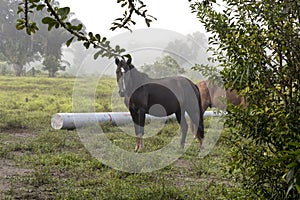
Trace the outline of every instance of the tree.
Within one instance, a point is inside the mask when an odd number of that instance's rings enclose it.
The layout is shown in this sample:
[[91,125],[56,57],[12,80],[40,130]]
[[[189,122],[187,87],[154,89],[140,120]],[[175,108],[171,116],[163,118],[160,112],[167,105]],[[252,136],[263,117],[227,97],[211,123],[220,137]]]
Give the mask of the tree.
[[[187,35],[188,36],[184,39],[177,39],[174,41],[169,43],[163,52],[170,53],[184,56],[184,59],[188,59],[190,61],[205,63],[207,62],[207,51],[206,53],[207,45],[207,40],[206,36],[202,33],[198,32],[195,32],[195,33]],[[186,62],[186,60],[180,59],[177,58],[176,61],[180,64],[182,64]]]
[[[47,71],[48,71],[49,77],[54,77],[57,71],[62,70],[60,71],[65,71],[66,67],[69,64],[61,59],[62,55],[62,46],[66,43],[67,39],[71,37],[70,33],[63,29],[55,29],[51,31],[48,31],[48,27],[40,22],[38,23],[40,28],[37,34],[34,34],[40,38],[43,47],[41,53],[44,59],[42,64],[46,67],[42,68]],[[82,23],[77,19],[69,20],[72,15],[71,13],[69,17],[68,15],[68,21],[70,21],[73,23]],[[59,5],[59,3],[55,1],[53,1],[52,5]],[[42,19],[44,15],[40,15],[36,18]],[[85,32],[85,28],[83,25],[82,31]]]
[[232,166],[242,174],[243,185],[253,193],[249,194],[255,198],[274,199],[299,199],[300,195],[300,98],[300,56],[299,52],[300,46],[299,23],[300,17],[299,0],[292,1],[272,0],[259,1],[245,0],[224,0],[224,6],[220,10],[220,6],[213,1],[206,0],[194,2],[191,9],[196,12],[199,19],[204,25],[206,29],[212,36],[208,39],[216,59],[221,65],[221,77],[226,87],[235,89],[246,96],[248,105],[246,109],[242,109],[230,107],[226,123],[229,128],[231,145],[234,147],[232,153]]
[[49,71],[48,72],[49,77],[55,77],[55,73],[60,70],[65,71],[66,66],[64,65],[63,64],[60,59],[59,59],[53,55],[47,55],[44,57],[43,64],[44,65],[43,70]]
[[[58,70],[63,70],[61,58],[62,55],[61,50],[62,44],[64,44],[70,36],[67,31],[61,29],[57,29],[50,32],[48,31],[48,27],[40,22],[38,23],[40,28],[38,33],[29,37],[26,33],[22,32],[16,30],[16,25],[15,23],[19,15],[16,14],[18,7],[19,1],[8,1],[0,0],[1,11],[0,12],[1,19],[0,20],[1,27],[0,30],[0,51],[2,55],[1,57],[3,61],[7,61],[8,63],[12,64],[16,76],[20,76],[23,71],[23,66],[31,61],[40,60],[44,57],[48,57],[43,60],[48,60],[51,56],[51,60],[55,59],[56,63],[55,68],[52,69],[47,66],[44,69],[49,71],[49,76],[54,76],[57,69]],[[37,19],[42,19],[45,15],[42,13],[35,13],[34,16]],[[55,0],[52,4],[58,4]],[[75,23],[79,23],[75,18]],[[85,30],[83,26],[83,31]]]
[[153,64],[146,64],[141,67],[142,71],[148,74],[150,77],[155,78],[159,78],[177,75],[186,73],[185,72],[185,70],[179,66],[179,65],[172,57],[167,55],[168,56],[165,56],[156,60]]
[[[16,27],[19,31],[25,29],[26,33],[30,35],[35,33],[39,28],[36,21],[32,21],[33,17],[32,15],[37,12],[41,12],[48,13],[48,16],[45,16],[42,20],[43,23],[47,25],[49,31],[55,28],[60,28],[60,27],[64,29],[73,35],[66,43],[67,47],[73,42],[75,37],[78,41],[82,41],[84,46],[88,49],[91,46],[98,50],[94,55],[95,59],[101,56],[111,58],[115,56],[130,56],[128,55],[123,55],[126,49],[122,49],[118,44],[113,48],[110,44],[106,37],[90,32],[86,34],[83,29],[83,23],[75,24],[67,21],[68,17],[70,14],[70,8],[66,7],[60,8],[59,5],[51,3],[51,0],[24,0],[19,3],[18,9],[18,13],[22,15],[20,17],[17,21]],[[129,26],[137,24],[133,19],[133,15],[138,15],[145,19],[145,23],[149,26],[152,21],[157,19],[151,15],[149,15],[145,5],[142,1],[138,0],[118,0],[117,3],[119,3],[122,7],[126,8],[122,17],[116,19],[112,24],[111,30],[115,30],[117,28],[123,28],[131,30]]]
[[40,49],[35,44],[34,46],[33,37],[29,37],[24,33],[16,30],[15,25],[15,21],[17,20],[18,16],[16,12],[16,9],[18,5],[18,1],[11,0],[9,1],[1,0],[0,3],[1,10],[0,13],[0,51],[3,56],[1,56],[2,60],[12,64],[14,71],[16,76],[20,76],[23,70],[23,66],[27,63],[34,60],[39,58],[38,57],[37,53]]

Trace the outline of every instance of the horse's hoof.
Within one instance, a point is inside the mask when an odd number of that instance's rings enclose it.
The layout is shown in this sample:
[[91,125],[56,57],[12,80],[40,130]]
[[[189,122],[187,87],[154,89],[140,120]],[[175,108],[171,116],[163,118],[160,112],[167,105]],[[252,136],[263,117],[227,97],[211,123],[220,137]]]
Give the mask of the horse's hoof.
[[135,152],[141,151],[140,150],[143,148],[144,144],[143,139],[141,137],[137,137],[136,140]]
[[202,145],[198,150],[198,152],[200,152],[204,150],[205,149]]
[[140,149],[144,148],[144,143],[142,138],[140,144],[139,150]]
[[134,152],[137,153],[142,150],[142,146],[141,145],[137,145],[139,146],[136,146]]

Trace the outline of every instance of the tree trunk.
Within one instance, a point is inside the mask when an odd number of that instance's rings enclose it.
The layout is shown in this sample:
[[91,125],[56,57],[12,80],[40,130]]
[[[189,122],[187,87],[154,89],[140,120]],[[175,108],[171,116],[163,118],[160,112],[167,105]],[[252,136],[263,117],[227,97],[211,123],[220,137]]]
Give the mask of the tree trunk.
[[55,73],[56,73],[53,69],[49,69],[48,73],[49,71],[48,76],[49,77],[55,77]]
[[15,75],[15,76],[20,77],[22,73],[23,67],[21,64],[15,63],[14,65],[13,63],[13,68]]

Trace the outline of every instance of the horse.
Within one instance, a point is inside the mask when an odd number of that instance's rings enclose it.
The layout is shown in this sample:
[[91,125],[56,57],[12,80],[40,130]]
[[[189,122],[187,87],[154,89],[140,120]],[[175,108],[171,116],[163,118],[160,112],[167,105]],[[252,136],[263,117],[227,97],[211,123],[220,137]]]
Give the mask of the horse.
[[[227,102],[236,106],[240,106],[244,108],[246,107],[246,102],[244,97],[240,95],[238,95],[236,90],[227,89],[227,90],[224,89],[216,84],[212,84],[207,80],[203,80],[205,81],[200,81],[196,83],[196,84],[201,95],[202,105],[201,103],[202,111],[205,112],[209,106],[210,108],[214,107],[218,108],[225,111],[226,107],[226,103],[224,101],[224,97],[226,97],[226,99],[225,99]],[[190,126],[193,133],[195,132],[194,124],[191,122]]]
[[[226,109],[226,102],[224,102],[224,98],[226,97],[225,101],[227,101],[227,103],[234,104],[232,105],[237,106],[241,105],[243,107],[247,106],[246,105],[245,98],[242,96],[237,94],[237,91],[235,90],[230,89],[230,88],[226,90],[223,88],[214,83],[212,84],[207,80],[203,81],[201,81],[198,83],[205,82],[209,91],[209,97],[211,100],[211,107],[215,107],[224,110]],[[222,98],[223,96],[223,100]]]
[[197,130],[196,137],[199,141],[199,150],[201,150],[204,137],[203,114],[201,106],[201,100],[199,91],[196,85],[192,81],[187,78],[179,76],[175,77],[169,77],[157,79],[151,79],[148,75],[137,70],[132,63],[131,56],[126,61],[123,57],[121,60],[119,58],[115,58],[115,63],[117,67],[116,74],[120,97],[125,97],[125,103],[130,112],[134,125],[136,140],[135,152],[137,152],[143,148],[143,140],[145,121],[145,115],[148,114],[159,117],[167,116],[175,113],[176,119],[180,126],[182,134],[180,144],[181,148],[184,148],[188,126],[185,117],[185,112],[187,112],[193,123],[197,125]]
[[196,86],[197,86],[200,93],[201,99],[201,105],[203,113],[207,110],[208,107],[212,107],[212,102],[210,96],[210,92],[208,88],[207,83],[206,81],[201,81],[197,83],[196,82]]

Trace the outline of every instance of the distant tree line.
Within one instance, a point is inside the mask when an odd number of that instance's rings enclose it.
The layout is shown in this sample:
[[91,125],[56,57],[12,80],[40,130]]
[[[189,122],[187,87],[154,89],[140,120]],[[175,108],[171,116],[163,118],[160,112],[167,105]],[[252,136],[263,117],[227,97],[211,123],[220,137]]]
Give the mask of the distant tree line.
[[[12,69],[15,76],[20,76],[24,74],[25,69],[25,65],[38,60],[43,65],[40,69],[48,72],[49,77],[54,77],[56,73],[60,70],[64,71],[68,63],[62,60],[62,52],[61,48],[63,44],[65,44],[70,35],[68,32],[62,29],[55,29],[49,32],[47,26],[40,22],[46,15],[42,12],[38,12],[34,13],[34,18],[38,19],[39,30],[33,35],[28,36],[24,31],[18,31],[16,25],[17,20],[19,16],[18,4],[21,2],[17,0],[0,0],[0,66],[1,74],[4,75]],[[33,76],[37,70],[33,67],[28,69]],[[52,1],[52,4],[60,4],[56,1]],[[72,19],[72,23],[76,23],[76,19]]]
[[159,78],[172,76],[177,75],[184,74],[185,72],[184,68],[180,67],[180,66],[175,59],[168,55],[167,55],[157,59],[153,64],[144,64],[141,68],[143,72],[147,73],[150,77],[155,78]]

